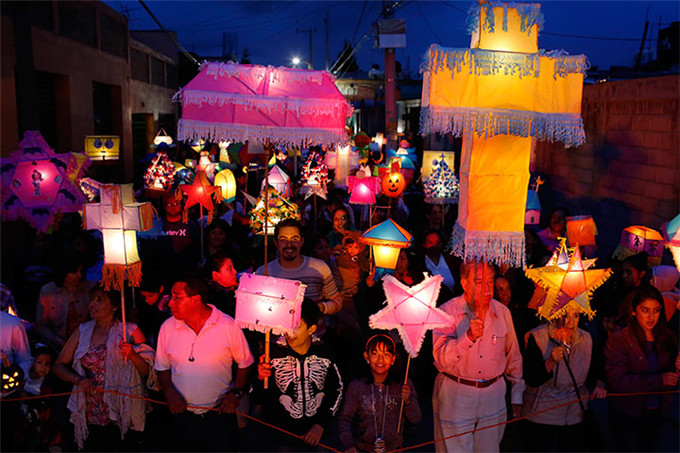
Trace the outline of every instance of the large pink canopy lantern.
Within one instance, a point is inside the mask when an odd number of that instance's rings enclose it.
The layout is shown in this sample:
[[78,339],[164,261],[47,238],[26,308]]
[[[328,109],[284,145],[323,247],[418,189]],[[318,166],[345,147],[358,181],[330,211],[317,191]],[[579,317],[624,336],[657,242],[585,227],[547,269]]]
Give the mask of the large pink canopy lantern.
[[176,95],[182,105],[182,117],[178,125],[178,139],[183,140],[201,138],[217,142],[221,140],[240,141],[250,140],[264,143],[268,140],[283,145],[299,145],[306,142],[325,145],[346,143],[348,139],[345,130],[346,119],[351,116],[353,110],[335,85],[333,76],[327,72],[267,66],[243,65],[233,63],[207,62],[202,65],[200,73]]

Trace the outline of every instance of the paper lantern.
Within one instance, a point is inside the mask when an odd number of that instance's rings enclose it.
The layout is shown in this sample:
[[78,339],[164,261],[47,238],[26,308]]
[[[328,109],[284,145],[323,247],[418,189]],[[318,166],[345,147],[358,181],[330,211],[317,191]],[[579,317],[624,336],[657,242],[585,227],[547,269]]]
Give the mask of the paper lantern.
[[103,184],[100,188],[100,203],[89,203],[83,205],[83,212],[85,229],[98,229],[102,231],[104,242],[104,265],[102,271],[103,277],[102,281],[107,290],[111,287],[118,290],[122,289],[126,276],[132,286],[139,286],[141,279],[141,263],[137,249],[136,231],[147,231],[153,227],[153,206],[149,203],[137,203],[134,199],[134,193],[132,184],[117,185]]
[[469,21],[472,40],[470,49],[448,49],[433,44],[425,55],[420,134],[447,133],[463,137],[460,173],[460,197],[459,216],[453,231],[450,245],[454,253],[466,260],[480,260],[522,267],[525,261],[524,244],[525,207],[532,139],[560,140],[567,146],[577,146],[586,141],[580,111],[583,78],[588,65],[585,56],[568,56],[558,52],[537,51],[537,35],[543,20],[538,5],[488,3],[482,2],[471,10]]
[[580,216],[575,216],[567,217],[567,237],[571,246],[592,246],[596,245],[595,236],[598,234],[595,222],[590,215],[582,215]]
[[451,151],[439,151],[425,150],[423,153],[423,163],[421,169],[421,178],[425,181],[439,165],[442,160],[444,160],[449,168],[449,169],[453,170],[455,166],[455,152]]
[[390,275],[386,275],[383,279],[383,287],[387,300],[387,306],[369,317],[369,324],[372,329],[397,329],[402,340],[405,348],[411,357],[417,357],[427,330],[451,325],[453,319],[445,312],[435,307],[443,278],[440,274],[428,277],[422,282],[412,287],[406,286]]
[[371,176],[370,167],[362,167],[354,176],[348,176],[347,179],[350,196],[349,203],[354,204],[365,204],[372,205],[376,203],[376,196],[380,190],[380,177]]
[[536,191],[529,189],[527,193],[527,197],[525,217],[524,221],[526,225],[535,225],[539,224],[540,220],[541,210],[541,206],[539,198]]
[[144,175],[144,187],[146,190],[165,191],[170,190],[174,182],[175,165],[172,162],[165,151],[159,147],[154,158],[152,158],[151,162]]
[[376,266],[387,269],[395,269],[398,259],[400,249],[409,247],[413,236],[392,220],[393,219],[389,219],[367,230],[361,237],[361,242],[371,246]]
[[158,132],[154,139],[153,144],[155,147],[160,146],[162,142],[163,143],[167,146],[174,146],[173,139],[166,132],[162,127]]
[[315,151],[311,151],[302,167],[301,178],[302,186],[299,193],[305,194],[305,199],[313,195],[326,199],[328,176],[328,168],[324,162],[323,156],[319,153]]
[[22,387],[24,380],[24,371],[18,364],[14,364],[9,366],[2,366],[0,369],[1,377],[2,393],[12,392]]
[[[267,231],[267,235],[273,235],[275,226],[281,221],[287,218],[292,218],[297,220],[301,219],[300,209],[297,204],[291,202],[280,194],[277,190],[270,186],[268,189],[267,200],[269,206],[267,210],[268,218],[267,222],[268,226]],[[254,208],[250,213],[250,225],[252,230],[257,234],[264,234],[265,203],[264,202],[264,190],[257,200]]]
[[204,171],[198,171],[191,185],[180,185],[179,188],[188,197],[185,204],[183,214],[183,220],[186,224],[188,220],[188,210],[193,206],[197,204],[200,206],[201,212],[200,216],[203,216],[202,210],[205,208],[208,212],[208,224],[212,222],[213,213],[215,208],[213,200],[219,203],[222,199],[220,187],[213,186],[208,179]]
[[120,137],[116,136],[108,136],[101,135],[97,136],[85,136],[85,151],[88,157],[93,161],[118,160],[120,151]]
[[51,227],[56,214],[79,211],[87,198],[71,180],[69,174],[73,176],[73,171],[80,172],[72,167],[72,153],[55,154],[38,131],[26,131],[17,151],[13,152],[9,158],[3,158],[0,170],[1,187],[0,192],[2,220],[7,221],[22,219],[43,233]]
[[634,225],[623,230],[620,243],[615,250],[612,256],[615,259],[622,260],[629,256],[645,251],[648,255],[648,263],[650,267],[655,266],[660,264],[663,251],[663,238],[659,232],[645,226]]
[[277,165],[275,165],[270,169],[268,177],[268,181],[263,181],[261,186],[261,190],[264,190],[266,183],[273,187],[282,195],[287,198],[290,198],[292,195],[292,191],[290,183],[290,178],[287,173],[283,170]]
[[190,145],[193,150],[198,153],[202,150],[205,144],[205,140],[203,139],[195,139],[191,141],[191,145]]
[[669,222],[663,225],[662,229],[663,237],[665,241],[665,244],[671,251],[677,268],[680,272],[680,214]]
[[391,167],[391,171],[385,175],[382,179],[381,185],[383,194],[387,195],[388,197],[397,198],[401,196],[406,186],[405,178],[401,172],[401,168],[398,162],[394,162]]
[[228,169],[224,169],[215,175],[214,186],[220,187],[223,200],[227,203],[234,201],[236,195],[237,187],[236,181],[232,171]]
[[293,334],[299,325],[301,314],[301,308],[306,286],[298,281],[246,273],[241,276],[238,288],[236,292],[236,306],[235,319],[240,327],[262,332],[269,330],[276,335]]
[[574,248],[570,257],[564,239],[562,239],[560,245],[555,251],[551,259],[545,267],[526,269],[526,276],[538,284],[547,291],[545,302],[538,309],[538,315],[548,320],[553,320],[562,316],[569,306],[592,318],[595,313],[590,306],[590,299],[592,292],[607,280],[612,273],[612,269],[590,269],[596,260],[582,260],[579,248]]
[[430,204],[452,204],[458,202],[459,192],[459,182],[454,172],[450,169],[445,160],[445,156],[442,154],[440,162],[436,165],[435,169],[423,183],[424,201]]

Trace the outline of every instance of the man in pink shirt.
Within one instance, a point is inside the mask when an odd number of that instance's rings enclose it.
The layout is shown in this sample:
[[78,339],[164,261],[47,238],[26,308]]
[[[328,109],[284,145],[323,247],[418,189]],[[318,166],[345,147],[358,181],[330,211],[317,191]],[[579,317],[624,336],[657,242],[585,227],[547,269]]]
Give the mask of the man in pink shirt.
[[[522,360],[509,308],[492,299],[495,271],[489,263],[468,262],[461,265],[460,276],[464,294],[439,307],[453,317],[454,321],[449,327],[433,330],[433,353],[436,367],[440,372],[436,378],[433,395],[434,429],[435,440],[503,422],[507,420],[505,397],[506,389],[505,376],[511,384],[511,399],[513,406],[513,416],[519,416],[524,388],[522,377]],[[435,444],[437,452],[453,451],[458,452],[498,452],[505,426],[501,425],[441,441]]]

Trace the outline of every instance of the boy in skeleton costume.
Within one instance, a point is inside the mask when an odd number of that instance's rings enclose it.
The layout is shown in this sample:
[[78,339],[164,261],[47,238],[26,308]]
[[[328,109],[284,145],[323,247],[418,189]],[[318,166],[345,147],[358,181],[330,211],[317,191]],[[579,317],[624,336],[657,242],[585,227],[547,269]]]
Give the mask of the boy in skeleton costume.
[[270,414],[272,421],[276,421],[277,425],[302,437],[305,445],[288,435],[280,435],[276,445],[279,450],[304,451],[311,446],[318,445],[325,430],[339,409],[343,388],[342,380],[334,360],[317,337],[313,336],[320,314],[317,304],[306,298],[302,304],[301,320],[295,335],[282,336],[272,348],[270,364],[264,361],[264,355],[260,357],[258,369],[258,379],[263,380],[267,377],[273,377],[267,390],[262,389],[265,408],[263,414]]

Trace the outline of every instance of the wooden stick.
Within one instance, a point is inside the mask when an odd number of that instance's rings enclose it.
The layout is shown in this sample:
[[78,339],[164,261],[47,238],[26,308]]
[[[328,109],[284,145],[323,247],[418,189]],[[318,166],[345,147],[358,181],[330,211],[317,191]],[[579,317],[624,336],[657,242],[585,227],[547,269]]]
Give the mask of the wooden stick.
[[267,140],[265,150],[265,181],[264,206],[265,210],[264,221],[264,275],[268,276],[267,264],[268,260],[268,195],[268,191],[269,161],[269,153],[270,143],[268,138]]
[[[401,402],[398,420],[397,433],[401,432],[402,418],[404,406],[404,401],[402,398]],[[410,365],[410,361],[411,357],[409,353],[407,361],[406,373],[405,374],[404,385],[406,385],[408,380],[408,376]]]
[[[271,331],[267,330],[265,334],[265,363],[269,363],[270,361],[270,339]],[[264,383],[264,389],[268,389],[268,382],[269,378],[265,376]]]

